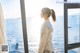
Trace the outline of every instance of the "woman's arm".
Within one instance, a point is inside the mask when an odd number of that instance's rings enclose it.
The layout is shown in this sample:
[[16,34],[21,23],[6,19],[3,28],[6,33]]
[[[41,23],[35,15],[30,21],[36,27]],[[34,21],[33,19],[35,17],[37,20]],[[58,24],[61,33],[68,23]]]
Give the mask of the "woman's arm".
[[44,26],[42,30],[40,43],[39,49],[38,53],[43,53],[46,45],[47,39],[48,38],[49,30],[48,26]]

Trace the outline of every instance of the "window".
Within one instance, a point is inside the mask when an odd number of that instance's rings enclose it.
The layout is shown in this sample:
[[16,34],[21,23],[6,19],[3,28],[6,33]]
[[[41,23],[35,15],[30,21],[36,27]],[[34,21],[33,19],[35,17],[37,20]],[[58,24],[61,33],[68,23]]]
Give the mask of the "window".
[[[59,49],[59,52],[62,53],[69,53],[73,52],[71,53],[75,52],[74,53],[78,52],[79,53],[80,40],[80,36],[79,32],[80,26],[79,27],[80,21],[79,17],[80,13],[80,8],[79,3],[77,3],[77,2],[73,0],[69,0],[66,2],[71,2],[69,3],[65,3],[62,1],[64,0],[60,0],[59,1],[58,3],[58,0],[47,0],[48,1],[44,0],[26,0],[25,1],[25,6],[23,1],[25,0],[23,0],[16,0],[12,1],[8,0],[9,1],[3,0],[1,0],[2,5],[3,9],[3,12],[5,20],[5,29],[7,37],[7,43],[9,46],[9,52],[14,52],[16,48],[17,49],[20,50],[18,51],[24,53],[24,49],[25,50],[25,53],[28,53],[28,52],[26,52],[28,49],[29,46],[29,52],[30,53],[37,53],[39,48],[41,33],[40,35],[41,26],[43,22],[43,20],[40,15],[41,12],[40,12],[43,7],[48,7],[55,10],[56,16],[56,23],[55,23],[51,20],[51,16],[50,19],[50,21],[53,27],[54,31],[52,34],[53,36],[52,35],[53,50],[53,52],[55,48]],[[28,37],[28,45],[27,44],[27,35]],[[20,7],[20,3],[21,5],[21,10]],[[25,15],[25,11],[26,13],[26,18]],[[59,3],[61,2],[63,2],[63,3]],[[73,33],[76,32],[75,34]],[[65,1],[67,0],[65,0],[63,1]],[[76,0],[78,1],[78,2],[80,1]],[[24,42],[23,41],[24,38]],[[24,45],[22,44],[24,43]],[[64,3],[64,6],[63,5]]]
[[68,44],[80,42],[80,32],[79,34],[80,26],[80,8],[78,9],[68,9],[68,28],[69,26],[68,31]]
[[[65,53],[71,53],[71,52],[74,52],[75,53],[75,52],[78,52],[79,53],[79,49],[80,49],[80,34],[79,34],[79,29],[80,29],[80,20],[79,20],[79,14],[80,14],[80,6],[79,6],[79,3],[66,3],[64,4],[64,23],[65,23],[64,28],[66,30],[64,31],[64,38],[65,38],[65,42],[64,42],[65,43]],[[76,51],[76,48],[78,48],[77,51]],[[75,31],[77,31],[75,32]],[[75,33],[74,32],[75,32]],[[77,32],[77,33],[76,33]]]
[[[75,44],[75,43],[78,43],[76,44],[77,46],[80,45],[80,33],[79,32],[80,31],[80,8],[77,8],[77,9],[68,9],[68,44]],[[79,50],[80,50],[79,46],[78,48],[75,48],[68,51],[68,53],[74,52],[73,53],[79,53],[80,52]],[[79,44],[78,44],[79,43]],[[74,46],[73,46],[74,47]]]
[[67,0],[67,2],[74,3],[80,3],[80,0]]
[[21,14],[20,4],[20,0],[6,0],[8,1],[4,0],[1,0],[2,8],[5,22],[5,33],[6,37],[7,41],[6,39],[9,49],[9,53],[17,52],[18,51],[20,53],[24,53],[24,48],[23,35],[22,27]]
[[79,53],[80,52],[80,48],[76,48],[74,49],[68,50],[68,53]]

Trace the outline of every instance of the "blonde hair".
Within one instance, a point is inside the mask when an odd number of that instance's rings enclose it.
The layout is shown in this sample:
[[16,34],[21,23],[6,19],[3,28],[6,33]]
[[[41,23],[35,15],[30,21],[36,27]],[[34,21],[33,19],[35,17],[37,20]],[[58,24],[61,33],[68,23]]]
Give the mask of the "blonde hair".
[[52,9],[50,9],[46,7],[44,8],[42,8],[41,12],[43,16],[47,14],[49,18],[51,15],[54,22],[55,20],[56,22],[56,18],[55,11]]

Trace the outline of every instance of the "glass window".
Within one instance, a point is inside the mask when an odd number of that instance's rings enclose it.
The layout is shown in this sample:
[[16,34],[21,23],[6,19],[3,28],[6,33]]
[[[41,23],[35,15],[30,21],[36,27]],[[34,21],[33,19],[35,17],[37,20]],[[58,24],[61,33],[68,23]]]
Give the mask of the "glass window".
[[22,32],[23,34],[22,29],[21,15],[20,2],[20,0],[1,0],[2,8],[5,22],[5,33],[6,37],[7,41],[6,39],[9,49],[9,53],[14,53],[19,52],[20,53],[24,53],[24,46],[23,42],[24,44],[23,40],[23,36]]
[[[60,52],[63,53],[64,47],[64,26],[63,11],[63,3],[58,3],[57,1],[59,0],[25,0],[26,14],[27,28],[28,38],[29,52],[30,53],[34,53],[32,52],[37,53],[38,52],[40,41],[41,33],[40,35],[41,26],[44,20],[42,19],[40,15],[41,11],[42,8],[47,7],[51,9],[54,9],[56,14],[56,19],[57,19],[55,23],[53,22],[51,16],[50,19],[51,23],[53,27],[54,31],[52,34],[53,49],[53,52],[55,48],[59,49]],[[63,1],[61,0],[60,0],[58,1]]]
[[78,9],[68,9],[68,44],[75,43],[79,43],[80,41],[80,31],[79,33],[80,29],[80,8]]
[[80,0],[67,0],[67,2],[72,3],[80,3]]
[[67,52],[69,53],[80,53],[80,48],[75,48],[77,49],[72,49]]

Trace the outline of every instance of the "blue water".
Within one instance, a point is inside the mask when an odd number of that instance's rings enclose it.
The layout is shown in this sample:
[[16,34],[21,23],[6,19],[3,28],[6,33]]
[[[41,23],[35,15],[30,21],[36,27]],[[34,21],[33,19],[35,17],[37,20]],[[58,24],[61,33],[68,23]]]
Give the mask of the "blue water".
[[[9,49],[9,53],[16,53],[17,48],[16,50],[15,48],[17,43],[18,43],[18,53],[24,53],[24,49],[23,42],[22,30],[21,19],[19,18],[15,19],[17,18],[13,19],[6,19],[5,22],[6,30],[7,38]],[[64,34],[63,30],[64,32],[64,27],[63,18],[61,17],[57,17],[57,21],[56,26],[58,27],[54,27],[54,31],[55,29],[53,36],[54,34],[53,38],[54,36],[53,42],[53,46],[54,48],[58,48],[60,53],[64,53]],[[29,43],[32,43],[30,44],[29,45],[29,53],[37,53],[37,50],[34,48],[37,47],[36,44],[31,44],[35,42],[34,40],[30,39],[29,38]],[[70,19],[71,21],[72,19],[71,18],[76,17],[74,18],[73,20],[75,20],[75,19],[76,18],[78,18],[75,16],[78,16],[78,15],[74,15],[74,16],[70,16]],[[69,53],[78,53],[74,50],[70,50]],[[70,36],[71,38],[69,39],[74,41],[73,42],[75,41],[72,39],[72,36]],[[72,24],[74,24],[76,22],[76,21],[74,22],[69,23]],[[78,24],[74,25],[74,28],[76,26],[80,25]],[[76,39],[79,37],[76,37],[75,40],[78,41]],[[70,25],[72,26],[73,26],[73,25]],[[76,28],[75,30],[77,30]],[[60,18],[60,19],[59,20],[59,18]],[[60,23],[60,24],[59,25],[59,23]],[[75,36],[75,35],[74,34],[74,36]],[[70,40],[70,42],[71,42],[71,41]]]
[[[20,19],[6,19],[5,21],[6,29],[7,39],[9,47],[9,49],[10,53],[14,53],[16,49],[15,50],[16,46],[17,42],[18,44],[18,51],[21,51],[19,52],[24,53],[23,41],[22,30],[21,26],[22,28],[21,21]],[[11,52],[12,51],[14,52]]]

